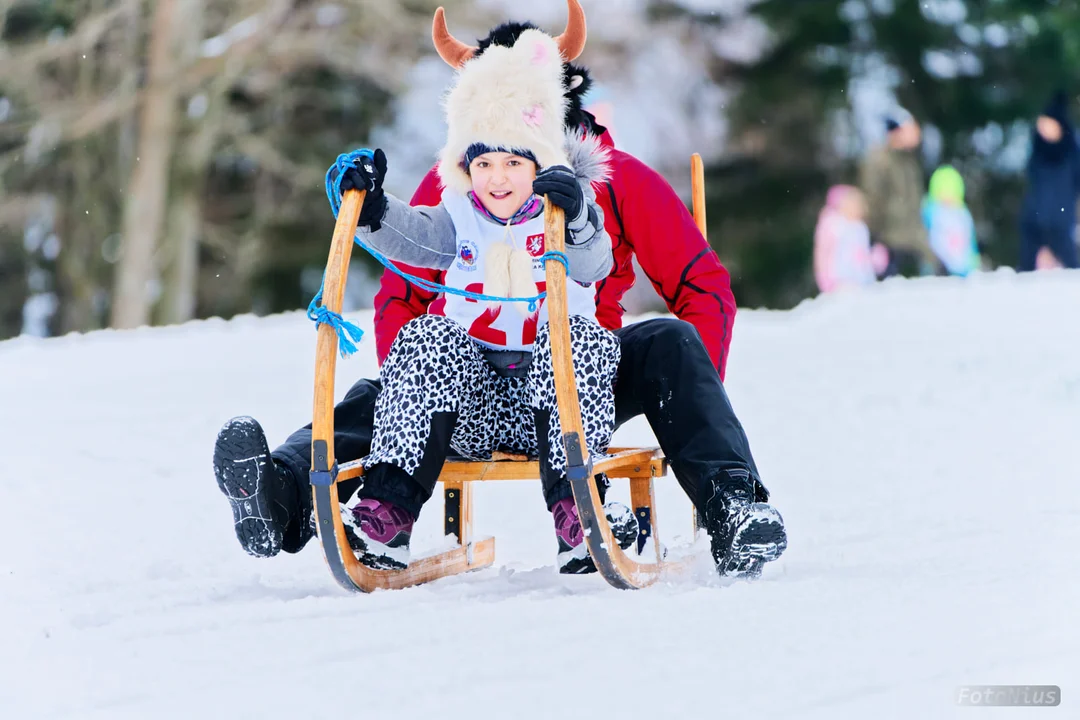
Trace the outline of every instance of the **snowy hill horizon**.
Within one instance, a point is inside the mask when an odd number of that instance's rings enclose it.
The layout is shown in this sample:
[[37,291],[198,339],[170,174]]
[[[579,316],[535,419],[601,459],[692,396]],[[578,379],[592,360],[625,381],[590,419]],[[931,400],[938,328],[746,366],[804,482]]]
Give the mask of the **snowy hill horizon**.
[[[477,486],[476,535],[497,537],[495,567],[418,588],[356,597],[336,587],[314,542],[301,553],[260,561],[246,555],[236,543],[228,504],[214,482],[210,459],[217,430],[233,415],[259,418],[273,446],[310,419],[316,333],[303,313],[195,321],[179,326],[0,341],[0,637],[0,717],[26,719],[374,717],[378,718],[838,718],[1067,717],[1080,676],[1080,629],[1072,619],[1080,597],[1074,549],[1080,544],[1080,270],[1021,275],[1003,270],[967,279],[890,280],[862,292],[819,297],[786,312],[739,310],[726,383],[766,484],[788,526],[790,549],[755,582],[721,581],[706,563],[687,576],[638,592],[615,591],[598,578],[557,575],[553,529],[536,484],[492,483]],[[956,707],[956,688],[965,685],[1060,685],[1060,710]],[[661,539],[672,548],[690,540],[690,505],[672,477],[660,481],[657,498]],[[366,331],[357,356],[338,362],[337,398],[355,379],[377,375],[371,310],[347,314]],[[429,507],[418,523],[413,546],[420,552],[442,542],[439,512]],[[641,417],[618,431],[615,444],[654,444]],[[628,497],[625,481],[615,481],[615,498]]]

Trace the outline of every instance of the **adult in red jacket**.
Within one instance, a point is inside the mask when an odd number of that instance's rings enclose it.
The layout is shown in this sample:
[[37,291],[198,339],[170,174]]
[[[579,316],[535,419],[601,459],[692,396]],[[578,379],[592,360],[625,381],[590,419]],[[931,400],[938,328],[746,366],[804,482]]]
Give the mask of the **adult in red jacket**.
[[[611,137],[581,105],[592,81],[586,69],[567,63],[567,94],[566,128],[597,135],[611,152],[611,179],[596,193],[614,249],[614,269],[597,288],[597,320],[620,338],[622,354],[616,384],[616,427],[644,413],[680,484],[688,494],[712,540],[714,556],[722,573],[757,573],[763,562],[774,559],[787,547],[781,517],[767,502],[769,494],[760,480],[745,434],[722,387],[736,308],[728,273],[702,235],[684,204],[663,177],[632,156],[613,147]],[[299,551],[310,538],[310,490],[306,482],[310,463],[311,425],[296,432],[271,454],[276,474],[269,484],[276,492],[269,502],[280,535],[252,550],[253,541],[237,530],[243,546],[256,556]],[[442,313],[443,300],[386,270],[375,303],[375,328],[378,357],[381,365],[402,326],[423,313]],[[335,410],[335,452],[340,463],[360,458],[369,453],[378,380],[358,380]],[[634,283],[633,256],[677,319],[663,318],[622,326],[621,298]],[[732,550],[761,527],[769,527],[766,555],[732,557]],[[414,195],[410,204],[435,206],[442,197],[435,169],[431,169]],[[481,52],[491,44],[509,46],[529,24],[508,23],[493,30],[475,51]],[[543,491],[549,508],[571,493],[568,483],[543,481]],[[405,272],[439,282],[443,279],[439,271],[404,267]],[[338,485],[343,502],[357,485],[344,482]],[[395,489],[403,495],[418,492],[414,486]]]

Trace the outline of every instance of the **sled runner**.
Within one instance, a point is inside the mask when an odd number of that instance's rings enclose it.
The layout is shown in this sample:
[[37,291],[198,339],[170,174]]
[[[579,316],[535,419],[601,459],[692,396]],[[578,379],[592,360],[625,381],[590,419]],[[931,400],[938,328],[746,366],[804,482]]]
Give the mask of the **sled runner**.
[[[590,555],[600,574],[615,588],[634,589],[650,585],[679,563],[666,562],[661,552],[657,532],[653,480],[667,474],[667,463],[658,448],[609,448],[608,457],[593,460],[586,447],[570,351],[570,332],[566,294],[566,267],[560,262],[546,263],[547,297],[557,400],[568,464],[567,472]],[[318,325],[315,379],[311,480],[318,533],[328,565],[336,581],[348,590],[364,592],[403,588],[493,565],[495,551],[494,538],[475,539],[472,534],[472,483],[509,480],[540,480],[537,459],[496,453],[492,460],[479,462],[447,460],[439,477],[444,489],[444,532],[457,538],[453,548],[412,560],[404,570],[375,570],[362,564],[350,548],[340,510],[337,482],[363,475],[360,461],[337,465],[334,452],[334,385],[338,345],[335,329],[329,324]],[[342,199],[325,274],[322,303],[332,313],[340,313],[358,216],[364,201],[364,191],[348,190]],[[641,532],[633,552],[625,552],[615,541],[593,478],[601,473],[630,480],[631,504]],[[549,251],[561,253],[565,250],[563,210],[545,202],[545,234]],[[693,155],[694,215],[704,235],[703,171],[700,155]]]

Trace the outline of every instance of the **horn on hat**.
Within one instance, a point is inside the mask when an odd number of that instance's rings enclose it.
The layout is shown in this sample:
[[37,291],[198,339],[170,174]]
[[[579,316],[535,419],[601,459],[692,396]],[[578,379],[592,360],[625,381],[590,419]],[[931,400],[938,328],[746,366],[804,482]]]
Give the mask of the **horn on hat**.
[[571,62],[579,56],[584,48],[586,40],[586,24],[585,13],[578,0],[568,0],[569,16],[567,26],[564,32],[555,38],[565,62]]
[[453,68],[458,69],[474,56],[478,48],[464,43],[458,40],[449,32],[446,22],[444,8],[440,7],[435,11],[432,34],[435,48],[442,59]]

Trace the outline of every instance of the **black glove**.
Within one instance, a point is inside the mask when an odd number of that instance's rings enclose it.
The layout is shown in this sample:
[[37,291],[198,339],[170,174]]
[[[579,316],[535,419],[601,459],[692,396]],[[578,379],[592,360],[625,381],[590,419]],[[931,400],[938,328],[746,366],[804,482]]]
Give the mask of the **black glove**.
[[545,168],[537,174],[533,184],[533,192],[539,196],[547,195],[550,201],[555,205],[563,209],[568,223],[579,217],[585,203],[585,197],[584,192],[572,170],[566,166],[556,165]]
[[376,149],[372,157],[361,157],[345,170],[340,185],[342,193],[352,189],[368,191],[357,222],[357,227],[369,227],[373,232],[381,229],[381,221],[386,211],[387,203],[383,188],[387,167],[386,154],[380,149]]

